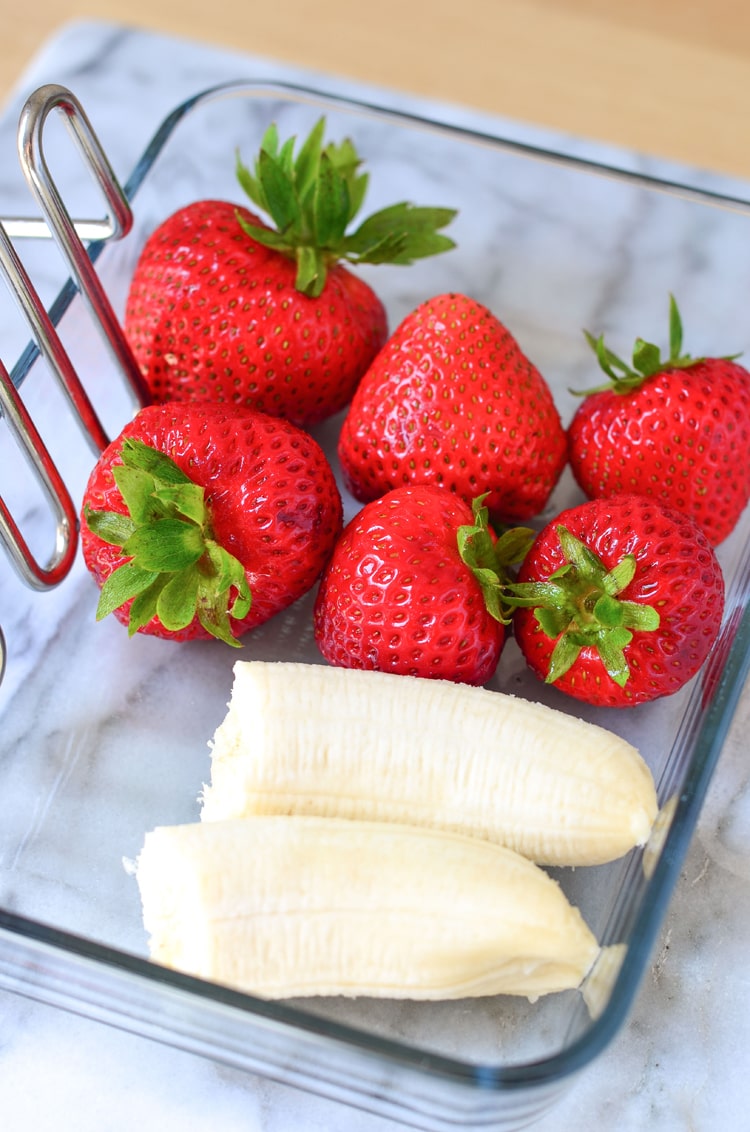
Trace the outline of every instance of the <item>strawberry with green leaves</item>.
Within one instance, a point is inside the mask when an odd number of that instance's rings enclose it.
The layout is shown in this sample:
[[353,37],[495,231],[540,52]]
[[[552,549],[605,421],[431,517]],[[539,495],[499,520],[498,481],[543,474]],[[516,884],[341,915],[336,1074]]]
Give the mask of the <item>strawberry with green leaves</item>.
[[111,612],[133,632],[179,640],[217,638],[235,646],[238,637],[286,608],[311,589],[320,575],[342,529],[342,503],[330,465],[316,441],[292,423],[239,407],[200,403],[176,403],[143,408],[101,455],[91,474],[83,497],[81,537],[85,563],[101,588],[97,618]]
[[585,394],[568,428],[570,465],[578,483],[588,498],[609,497],[629,491],[653,496],[695,517],[715,547],[731,533],[750,498],[750,373],[730,357],[693,358],[683,352],[681,319],[675,300],[670,298],[670,353],[662,359],[659,346],[637,339],[630,365],[609,350],[602,337],[586,335],[609,381]]
[[573,697],[598,706],[628,707],[675,693],[700,670],[719,632],[724,606],[724,581],[714,550],[693,517],[638,494],[590,501],[562,512],[538,534],[505,598],[518,605],[513,620],[515,638],[529,666],[541,679]]
[[454,210],[399,203],[378,211],[351,230],[366,193],[368,179],[352,141],[323,145],[325,121],[321,118],[295,155],[295,138],[281,143],[273,125],[266,133],[252,171],[238,160],[237,177],[253,205],[272,220],[268,225],[255,212],[227,201],[199,200],[175,212],[155,230],[145,244],[133,275],[126,305],[125,330],[154,400],[210,400],[239,403],[310,426],[345,407],[361,377],[388,335],[385,308],[373,289],[350,269],[350,265],[392,263],[405,265],[455,246],[441,231],[455,216]]
[[533,533],[522,528],[509,529],[498,540],[488,523],[488,514],[481,498],[471,506],[442,487],[427,485],[398,488],[367,504],[347,525],[323,574],[314,607],[314,637],[323,656],[335,666],[383,671],[481,685],[493,675],[503,646],[509,614],[501,598],[513,564],[523,558]]
[[487,307],[465,295],[448,293],[432,297],[407,316],[375,359],[357,389],[341,429],[338,453],[347,488],[363,503],[405,484],[434,484],[446,487],[468,502],[480,494],[488,493],[487,506],[494,520],[504,524],[525,521],[543,510],[566,462],[566,436],[549,387],[513,337]]

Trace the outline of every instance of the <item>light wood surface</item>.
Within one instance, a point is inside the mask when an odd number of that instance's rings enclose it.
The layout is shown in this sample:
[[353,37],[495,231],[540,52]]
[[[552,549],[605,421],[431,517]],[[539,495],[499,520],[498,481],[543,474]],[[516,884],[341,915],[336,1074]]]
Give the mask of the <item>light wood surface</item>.
[[63,0],[34,0],[24,5],[2,0],[8,11],[0,40],[0,98],[7,94],[46,39],[62,25],[76,19],[105,19],[180,35],[474,107],[750,179],[750,4],[745,0],[385,0],[360,5],[350,0],[228,0],[214,4],[189,0]]

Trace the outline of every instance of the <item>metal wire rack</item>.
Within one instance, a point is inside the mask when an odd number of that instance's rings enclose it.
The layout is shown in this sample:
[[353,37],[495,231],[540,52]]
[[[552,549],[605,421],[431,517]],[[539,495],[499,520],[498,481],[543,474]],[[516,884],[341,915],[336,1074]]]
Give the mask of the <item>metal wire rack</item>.
[[[86,241],[121,240],[132,228],[132,210],[83,107],[67,88],[52,83],[38,88],[27,100],[20,116],[17,135],[18,156],[23,174],[39,208],[42,217],[7,217],[0,220],[0,270],[30,330],[31,335],[95,454],[105,449],[110,440],[85,390],[56,329],[16,249],[14,240],[55,239],[74,281],[117,366],[139,405],[149,400],[146,387],[122,329],[87,253]],[[55,524],[54,544],[45,562],[32,552],[20,526],[0,493],[0,541],[24,582],[38,591],[56,586],[70,571],[77,549],[77,524],[75,504],[55,463],[5,365],[0,360],[0,410],[9,431],[30,466],[49,505]],[[52,112],[62,113],[68,130],[107,205],[104,219],[71,219],[45,158],[43,132]],[[4,674],[6,649],[0,626],[0,682]]]

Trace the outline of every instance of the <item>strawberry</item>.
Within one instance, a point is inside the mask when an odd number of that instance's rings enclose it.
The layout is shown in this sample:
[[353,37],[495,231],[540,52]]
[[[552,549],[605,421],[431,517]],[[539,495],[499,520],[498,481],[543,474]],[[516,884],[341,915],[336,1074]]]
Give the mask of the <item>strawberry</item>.
[[130,630],[180,640],[215,637],[236,646],[236,638],[289,606],[315,584],[343,526],[341,500],[330,465],[317,443],[295,425],[245,408],[202,403],[176,403],[143,408],[104,451],[92,471],[84,495],[81,520],[82,547],[85,563],[102,589],[96,617],[112,612]]
[[344,263],[405,263],[452,248],[454,242],[438,231],[456,215],[453,210],[397,204],[373,214],[348,235],[346,231],[362,205],[369,178],[359,171],[360,159],[351,141],[323,146],[325,121],[321,118],[295,157],[293,138],[280,146],[275,126],[266,131],[253,172],[238,160],[237,178],[253,204],[270,216],[275,228],[264,223],[255,212],[226,201],[199,200],[175,212],[153,232],[143,248],[130,285],[123,325],[154,400],[209,400],[236,402],[310,426],[345,407],[363,373],[388,335],[385,307],[370,286],[351,272]]
[[402,322],[371,365],[357,389],[339,435],[338,455],[347,487],[358,500],[367,502],[402,484],[434,483],[448,488],[467,501],[488,492],[487,505],[494,520],[502,523],[528,519],[543,509],[566,463],[566,437],[552,395],[543,377],[522,352],[511,334],[486,307],[462,294],[441,294],[421,304]]
[[322,577],[314,609],[314,633],[319,650],[329,662],[340,667],[372,669],[481,685],[493,675],[504,643],[506,614],[500,598],[510,565],[521,558],[528,547],[532,533],[519,528],[508,531],[497,541],[481,498],[472,507],[440,486],[427,485],[398,488],[367,504],[346,526]]
[[518,604],[513,620],[515,638],[530,668],[542,679],[575,698],[595,705],[622,707],[643,703],[678,691],[700,668],[719,633],[724,603],[724,582],[712,545],[692,517],[645,496],[625,495],[605,500],[592,500],[566,510],[540,532],[519,570],[517,583],[510,583],[507,600]]
[[649,495],[692,515],[699,522],[714,547],[724,540],[734,528],[750,496],[750,374],[732,358],[693,358],[682,352],[682,323],[675,299],[670,297],[670,356],[663,360],[658,346],[637,339],[630,366],[607,348],[602,337],[587,336],[609,381],[585,394],[568,428],[570,466],[579,485],[589,498],[610,497],[627,491]]

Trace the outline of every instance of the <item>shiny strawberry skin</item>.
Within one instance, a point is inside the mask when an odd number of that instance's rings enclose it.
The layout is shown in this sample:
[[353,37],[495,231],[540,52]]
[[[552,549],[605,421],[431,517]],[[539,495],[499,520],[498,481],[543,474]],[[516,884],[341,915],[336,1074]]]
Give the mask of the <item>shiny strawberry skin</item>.
[[397,489],[366,505],[347,525],[324,572],[315,602],[314,629],[316,642],[323,656],[331,663],[342,667],[379,670],[480,685],[491,677],[497,665],[505,637],[504,625],[488,614],[480,586],[458,553],[456,536],[459,525],[473,522],[471,508],[447,490],[432,485]]
[[639,388],[623,394],[607,390],[586,395],[578,407],[568,428],[570,465],[578,483],[588,498],[609,498],[627,491],[650,495],[696,518],[714,547],[732,532],[750,496],[750,375],[742,366],[728,360],[706,359],[684,368],[668,368],[645,380]]
[[[561,524],[590,547],[610,570],[626,553],[636,556],[636,574],[621,597],[657,609],[661,624],[654,631],[636,632],[624,651],[632,673],[623,688],[610,678],[595,650],[585,647],[569,671],[553,685],[574,698],[594,705],[623,708],[647,702],[677,692],[702,666],[720,629],[724,605],[724,580],[713,548],[692,518],[645,496],[625,495],[611,499],[590,501],[564,511],[541,531],[518,573],[519,583],[544,581],[565,563],[556,529]],[[544,633],[530,608],[517,609],[513,621],[514,636],[530,668],[544,681],[556,641]]]
[[338,452],[346,486],[363,503],[407,483],[444,485],[468,502],[488,491],[487,505],[494,519],[506,522],[524,521],[542,511],[566,463],[566,437],[548,385],[509,332],[487,308],[462,294],[441,294],[427,301],[406,317],[378,355],[360,383],[341,429]]
[[340,264],[330,267],[322,296],[311,299],[294,289],[296,266],[292,258],[267,248],[246,235],[237,220],[237,212],[253,223],[261,223],[256,215],[229,202],[203,200],[179,210],[159,226],[146,242],[133,275],[126,305],[124,329],[155,401],[209,400],[241,404],[309,426],[346,407],[362,374],[388,335],[384,306],[369,286]]
[[[91,531],[84,516],[87,508],[127,514],[126,505],[113,477],[124,437],[134,437],[170,456],[192,481],[205,488],[215,539],[241,561],[254,599],[248,616],[232,623],[235,638],[268,620],[309,591],[320,576],[343,526],[341,500],[330,465],[316,441],[291,423],[244,408],[203,403],[174,403],[143,408],[101,455],[93,469],[84,494],[81,518],[81,543],[85,563],[99,585],[126,560],[119,547],[105,542]],[[196,618],[185,630],[169,631],[154,617],[140,632],[164,638],[182,640],[210,638]],[[131,602],[115,610],[115,616],[126,625]]]

